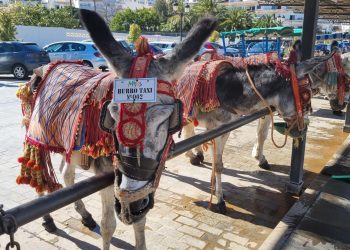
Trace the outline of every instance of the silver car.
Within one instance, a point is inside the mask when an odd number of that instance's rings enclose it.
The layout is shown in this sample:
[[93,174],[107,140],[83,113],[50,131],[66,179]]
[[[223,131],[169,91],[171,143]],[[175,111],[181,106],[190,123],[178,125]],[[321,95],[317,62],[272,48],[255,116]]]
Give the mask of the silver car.
[[64,42],[58,42],[47,45],[43,48],[49,55],[51,61],[64,60],[83,60],[84,64],[94,68],[98,68],[103,70],[107,68],[107,63],[100,52],[99,52],[95,46],[92,42],[62,41]]

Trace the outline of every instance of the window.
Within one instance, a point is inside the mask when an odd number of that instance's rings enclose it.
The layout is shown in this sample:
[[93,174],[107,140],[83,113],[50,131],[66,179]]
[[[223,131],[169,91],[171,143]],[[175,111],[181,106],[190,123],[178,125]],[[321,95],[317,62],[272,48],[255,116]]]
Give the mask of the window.
[[0,44],[0,53],[8,53],[13,52],[14,49],[13,46],[9,44],[3,43],[4,44]]
[[57,43],[59,44],[55,44],[48,46],[45,50],[45,51],[50,52],[60,52],[63,45],[62,43]]
[[70,44],[71,47],[71,51],[84,51],[86,47],[84,46],[86,45],[75,43]]

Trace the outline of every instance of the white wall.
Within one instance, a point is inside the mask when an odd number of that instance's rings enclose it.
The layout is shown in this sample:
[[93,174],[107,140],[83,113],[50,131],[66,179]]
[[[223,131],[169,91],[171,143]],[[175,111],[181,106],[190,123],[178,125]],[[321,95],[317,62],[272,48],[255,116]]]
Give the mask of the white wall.
[[[29,42],[34,42],[38,44],[38,45],[42,47],[46,45],[54,42],[65,41],[80,41],[90,39],[89,34],[85,30],[73,29],[60,28],[50,27],[23,26],[17,26],[17,33],[16,38],[18,41]],[[151,41],[179,41],[179,37],[175,37],[156,35],[144,35]],[[116,39],[126,40],[128,34],[124,33],[112,33]]]

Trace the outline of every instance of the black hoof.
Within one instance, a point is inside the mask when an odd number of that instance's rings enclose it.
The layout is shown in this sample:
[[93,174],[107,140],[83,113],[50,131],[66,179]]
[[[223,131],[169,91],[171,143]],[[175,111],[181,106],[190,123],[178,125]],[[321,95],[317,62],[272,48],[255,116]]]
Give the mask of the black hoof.
[[271,167],[267,160],[266,159],[263,163],[259,164],[259,167],[266,170],[270,170],[271,168]]
[[201,165],[202,162],[203,164],[204,158],[203,154],[200,153],[190,158],[190,163],[193,165],[197,166]]
[[221,214],[226,214],[226,210],[227,212],[226,207],[225,201],[223,201],[218,203],[217,204],[218,212]]
[[48,218],[50,219],[45,219],[45,220],[42,224],[42,225],[47,232],[52,233],[56,231],[57,229],[57,228],[52,218]]
[[92,217],[90,213],[88,216],[84,218],[84,216],[81,221],[84,226],[85,226],[91,230],[91,231],[94,230],[97,225],[97,224]]
[[343,112],[341,110],[337,111],[339,110],[335,110],[334,109],[333,114],[337,116],[342,116]]

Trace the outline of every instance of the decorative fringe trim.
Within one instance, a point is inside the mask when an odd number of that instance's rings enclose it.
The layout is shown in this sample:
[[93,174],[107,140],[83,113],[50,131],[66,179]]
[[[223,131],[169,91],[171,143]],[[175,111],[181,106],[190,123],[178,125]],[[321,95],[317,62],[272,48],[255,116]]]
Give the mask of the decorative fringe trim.
[[29,185],[35,189],[37,193],[41,193],[45,191],[52,192],[62,187],[62,185],[58,183],[57,179],[52,166],[50,157],[49,152],[41,148],[26,142],[24,145],[24,155],[18,158],[18,162],[21,163],[21,168],[19,176],[15,179],[17,184],[25,184]]

